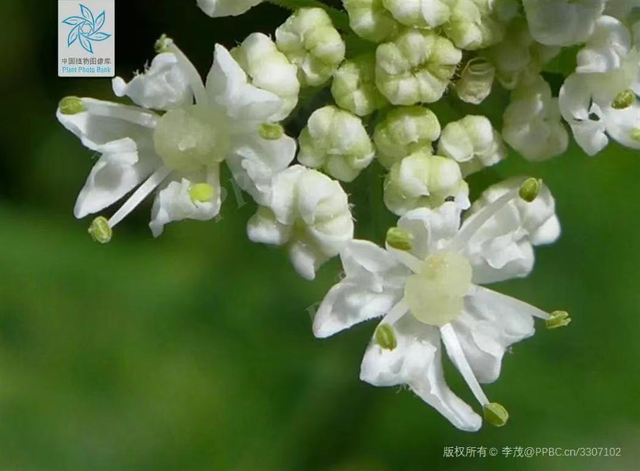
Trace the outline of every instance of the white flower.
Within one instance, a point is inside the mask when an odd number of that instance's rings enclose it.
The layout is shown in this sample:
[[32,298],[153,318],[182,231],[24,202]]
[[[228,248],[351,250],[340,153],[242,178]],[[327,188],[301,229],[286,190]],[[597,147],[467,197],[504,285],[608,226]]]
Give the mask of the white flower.
[[560,155],[567,150],[569,139],[568,134],[562,122],[557,98],[552,97],[550,85],[539,75],[531,84],[521,85],[511,94],[511,102],[505,111],[503,119],[504,123],[502,133],[504,140],[527,159],[533,161],[542,161]]
[[640,53],[634,48],[623,61],[620,68],[604,73],[584,74],[576,73],[567,78],[560,91],[560,109],[564,118],[570,125],[577,143],[590,155],[595,155],[608,145],[610,137],[629,148],[640,149],[640,103],[638,99],[640,92]]
[[450,0],[415,0],[411,1],[401,0],[382,0],[384,7],[389,10],[395,19],[405,25],[424,28],[428,27],[431,28],[439,26],[448,21],[451,14]]
[[230,53],[251,79],[250,83],[256,87],[279,96],[282,100],[282,108],[270,119],[274,121],[281,121],[289,116],[297,105],[300,86],[297,76],[297,67],[289,62],[286,56],[279,51],[273,41],[266,35],[259,33],[253,33],[238,47],[234,48]]
[[236,16],[240,15],[257,5],[263,2],[265,0],[197,0],[198,6],[208,15],[215,18],[217,17]]
[[460,208],[467,209],[470,205],[468,197],[468,186],[463,179],[459,165],[453,159],[432,155],[427,151],[419,151],[405,158],[393,165],[385,180],[384,189],[384,201],[388,209],[398,215],[403,215],[416,208],[425,207],[435,208],[452,199]]
[[522,18],[515,18],[508,26],[504,40],[497,45],[482,51],[482,55],[488,59],[496,68],[496,76],[504,88],[511,90],[536,80],[545,65],[560,53],[561,48],[557,46],[546,46],[534,40],[530,33],[528,23]]
[[261,207],[248,223],[248,237],[254,242],[282,246],[286,244],[290,259],[296,270],[301,276],[309,280],[313,280],[317,269],[327,260],[337,255],[347,242],[353,238],[354,226],[346,194],[339,183],[318,172],[296,164],[277,175],[274,180],[273,191],[269,204]]
[[[365,354],[359,378],[375,386],[409,385],[413,392],[462,430],[475,431],[481,427],[482,419],[447,387],[442,370],[442,341],[448,356],[460,372],[484,411],[485,419],[497,426],[505,425],[508,417],[506,410],[497,403],[490,403],[479,383],[491,383],[499,377],[503,357],[509,346],[534,334],[533,317],[545,319],[549,328],[567,325],[570,320],[565,312],[555,312],[551,315],[523,302],[480,286],[488,281],[475,264],[476,256],[469,258],[468,253],[482,249],[475,246],[474,238],[483,227],[517,199],[521,190],[515,188],[478,212],[460,227],[460,210],[452,203],[447,203],[436,210],[420,209],[411,212],[400,219],[398,227],[390,231],[386,251],[367,241],[353,240],[340,253],[346,277],[330,290],[319,309],[313,325],[315,335],[323,339],[366,320],[384,316]],[[536,193],[528,181],[524,193],[529,201]],[[504,270],[506,278],[512,265],[506,262]],[[515,232],[510,221],[503,231]]]
[[496,69],[494,65],[486,59],[481,57],[475,57],[468,62],[462,71],[460,79],[455,86],[455,90],[458,97],[464,102],[477,105],[482,103],[491,93],[496,73]]
[[103,242],[109,241],[112,228],[158,188],[151,227],[155,236],[160,235],[166,223],[187,218],[202,220],[211,219],[218,214],[221,203],[219,168],[221,162],[226,161],[239,185],[260,202],[270,198],[272,176],[288,166],[295,156],[295,140],[281,134],[265,140],[261,134],[263,123],[283,105],[277,96],[248,84],[246,75],[223,46],[216,46],[214,63],[205,86],[195,68],[171,40],[163,38],[159,48],[167,52],[157,59],[147,75],[137,77],[128,85],[119,78],[113,83],[117,93],[129,95],[135,102],[170,109],[162,116],[146,108],[133,107],[86,98],[67,98],[62,101],[56,116],[64,126],[80,138],[85,146],[101,155],[78,198],[75,209],[76,217],[81,218],[107,208],[137,188],[124,204],[109,220],[98,218],[90,229],[95,238]]
[[388,105],[388,101],[378,90],[375,83],[375,54],[363,54],[351,60],[345,61],[335,73],[331,89],[332,93],[337,105],[359,116],[366,116]]
[[348,112],[333,106],[327,106],[315,111],[309,119],[308,125],[302,132],[299,139],[300,147],[298,158],[300,163],[312,168],[322,168],[331,176],[342,181],[351,182],[370,164],[375,155],[373,145],[360,118]]
[[458,121],[449,123],[443,130],[438,146],[438,154],[455,159],[460,165],[464,176],[497,164],[507,156],[507,150],[500,136],[494,129],[489,119],[483,116],[475,116],[469,115]]
[[539,42],[546,45],[567,46],[583,43],[590,37],[594,30],[596,22],[603,13],[607,0],[523,0],[525,10],[532,36]]
[[605,14],[616,18],[622,21],[626,21],[629,16],[634,8],[640,8],[640,0],[609,0],[606,5]]
[[417,106],[409,107],[394,107],[378,124],[374,131],[374,140],[377,150],[377,158],[384,167],[390,168],[401,159],[421,150],[432,151],[432,143],[437,140],[441,133],[441,126],[435,114],[426,107]]
[[394,105],[413,105],[419,103],[430,103],[438,101],[443,95],[449,85],[458,65],[462,58],[462,52],[454,46],[450,40],[430,31],[423,31],[410,28],[393,41],[380,45],[376,52],[376,83],[381,93]]
[[298,10],[281,26],[276,31],[276,42],[278,49],[286,55],[288,59],[298,67],[300,83],[304,86],[320,86],[329,80],[345,57],[346,47],[339,32],[335,29],[330,17],[323,8],[303,8]]
[[358,35],[365,39],[375,42],[381,42],[394,37],[400,29],[400,24],[395,20],[390,11],[385,8],[383,4],[384,0],[343,0],[343,4],[348,14],[351,29]]
[[578,53],[577,60],[578,65],[576,69],[576,73],[602,73],[621,68],[624,60],[630,52],[632,46],[631,41],[631,34],[624,24],[612,17],[608,16],[603,16],[598,19],[593,33],[587,42],[584,48]]

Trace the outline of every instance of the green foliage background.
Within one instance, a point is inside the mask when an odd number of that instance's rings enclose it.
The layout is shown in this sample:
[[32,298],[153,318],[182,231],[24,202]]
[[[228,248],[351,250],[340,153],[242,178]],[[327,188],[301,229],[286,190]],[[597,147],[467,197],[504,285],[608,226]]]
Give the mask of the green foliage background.
[[[248,242],[244,228],[255,207],[229,196],[219,222],[174,224],[160,240],[153,240],[148,230],[149,204],[120,226],[110,246],[95,245],[86,233],[88,221],[75,221],[72,215],[73,202],[91,167],[94,157],[54,120],[58,99],[71,94],[111,99],[110,81],[56,78],[57,3],[38,0],[3,0],[0,4],[3,25],[0,46],[0,80],[4,116],[0,137],[0,470],[306,470],[365,471],[443,469],[478,470],[636,470],[640,461],[640,382],[638,329],[640,309],[638,194],[640,174],[639,154],[613,144],[598,158],[588,158],[575,147],[559,159],[531,167],[517,156],[471,181],[476,192],[506,176],[526,173],[543,178],[555,193],[565,233],[556,245],[538,250],[537,268],[530,279],[503,284],[499,289],[549,310],[569,309],[575,322],[568,329],[551,332],[541,328],[535,337],[520,344],[505,359],[501,380],[485,388],[489,396],[507,406],[513,418],[505,429],[486,427],[476,434],[461,433],[407,391],[374,388],[358,381],[359,363],[375,324],[363,325],[328,341],[314,340],[308,311],[340,276],[336,260],[324,268],[315,284],[298,278],[281,252]],[[272,32],[287,15],[273,7],[261,6],[242,18],[213,20],[198,11],[193,0],[118,1],[117,38],[117,73],[127,78],[153,56],[153,42],[162,32],[173,36],[204,74],[209,66],[216,41],[231,47],[254,30]],[[444,446],[621,447],[620,458],[443,458]],[[392,218],[380,205],[381,170],[375,165],[348,189],[357,205],[358,235],[380,242]],[[458,374],[447,374],[451,385],[464,398],[474,403]],[[501,106],[496,101],[488,111],[500,116]]]

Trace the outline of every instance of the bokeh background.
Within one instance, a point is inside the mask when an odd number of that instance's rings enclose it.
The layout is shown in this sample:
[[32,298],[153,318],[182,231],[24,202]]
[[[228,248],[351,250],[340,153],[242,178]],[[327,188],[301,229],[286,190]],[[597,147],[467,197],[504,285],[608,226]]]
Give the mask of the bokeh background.
[[[248,242],[244,226],[256,207],[230,194],[219,222],[173,224],[160,240],[153,240],[147,227],[150,203],[122,223],[109,246],[95,245],[86,233],[88,221],[74,221],[71,208],[95,158],[54,120],[57,101],[68,94],[111,99],[110,80],[56,78],[57,9],[54,0],[1,0],[0,77],[3,110],[0,131],[0,470],[312,470],[361,471],[449,469],[456,470],[637,470],[640,462],[640,289],[639,154],[613,144],[598,158],[588,158],[573,146],[564,157],[532,167],[516,156],[471,181],[476,192],[506,176],[527,173],[544,179],[556,195],[564,232],[558,244],[538,250],[537,269],[529,279],[502,284],[501,290],[549,310],[565,308],[575,320],[567,330],[539,332],[506,356],[501,380],[485,388],[490,397],[506,405],[513,416],[505,429],[486,427],[474,435],[460,432],[406,390],[377,389],[358,381],[360,359],[375,326],[370,322],[325,342],[312,338],[310,313],[339,275],[339,264],[334,260],[312,284],[297,277],[282,252]],[[262,6],[240,18],[211,20],[196,8],[195,0],[130,0],[117,2],[117,72],[128,79],[153,57],[153,42],[163,33],[171,34],[203,73],[209,68],[215,42],[231,47],[253,31],[272,32],[287,16],[272,6]],[[621,447],[619,458],[443,458],[446,446]],[[381,168],[373,165],[356,183],[347,187],[357,205],[358,235],[380,242],[393,219],[380,205]],[[462,380],[448,368],[449,383],[464,398],[475,404]],[[484,110],[498,117],[503,107],[495,99]],[[452,108],[446,103],[440,111],[445,122]]]

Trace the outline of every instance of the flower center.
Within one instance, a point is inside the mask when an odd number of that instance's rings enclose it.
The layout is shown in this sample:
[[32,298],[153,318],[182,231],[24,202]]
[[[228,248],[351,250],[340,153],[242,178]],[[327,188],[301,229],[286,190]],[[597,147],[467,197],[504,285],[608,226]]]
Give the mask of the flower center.
[[165,166],[173,170],[190,171],[222,161],[225,157],[228,144],[228,134],[225,129],[225,120],[209,107],[199,105],[195,105],[182,109],[169,111],[160,119],[155,130],[154,137],[155,150],[164,162]]
[[405,286],[405,299],[413,315],[423,323],[436,326],[442,326],[452,321],[461,314],[464,303],[464,298],[471,286],[472,278],[472,269],[468,260],[462,255],[452,252],[441,252],[435,254],[424,261],[419,272],[409,277]]

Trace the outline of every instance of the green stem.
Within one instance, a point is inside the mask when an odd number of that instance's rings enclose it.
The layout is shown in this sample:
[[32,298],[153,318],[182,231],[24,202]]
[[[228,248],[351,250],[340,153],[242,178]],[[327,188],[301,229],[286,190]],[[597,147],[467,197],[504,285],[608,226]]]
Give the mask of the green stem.
[[336,27],[343,30],[349,30],[349,23],[348,16],[344,12],[330,6],[318,0],[266,0],[267,2],[290,10],[295,11],[301,8],[322,8],[328,13]]

